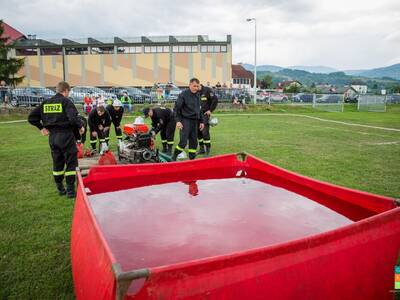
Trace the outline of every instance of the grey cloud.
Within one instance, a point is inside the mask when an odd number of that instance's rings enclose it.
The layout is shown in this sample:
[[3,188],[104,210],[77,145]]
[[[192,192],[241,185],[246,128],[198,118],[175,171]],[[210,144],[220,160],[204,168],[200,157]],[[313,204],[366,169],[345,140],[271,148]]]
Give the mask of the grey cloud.
[[232,34],[233,40],[233,62],[253,62],[253,25],[244,20],[249,17],[256,17],[258,28],[258,55],[260,64],[280,64],[285,66],[301,64],[324,65],[347,68],[364,68],[384,65],[395,62],[398,58],[400,18],[400,2],[396,0],[382,0],[378,2],[372,0],[356,1],[337,0],[333,2],[328,0],[313,1],[309,0],[259,0],[237,1],[207,0],[198,2],[149,0],[140,2],[127,0],[111,1],[75,0],[61,1],[39,0],[16,0],[12,1],[0,0],[4,20],[26,34],[35,33],[44,38],[161,35],[182,35],[205,34],[211,37]]

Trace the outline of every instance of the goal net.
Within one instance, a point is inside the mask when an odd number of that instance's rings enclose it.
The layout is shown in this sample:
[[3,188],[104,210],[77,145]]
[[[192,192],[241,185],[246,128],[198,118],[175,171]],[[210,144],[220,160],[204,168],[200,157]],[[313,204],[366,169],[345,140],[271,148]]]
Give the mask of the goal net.
[[358,111],[364,111],[381,112],[385,112],[386,110],[386,98],[385,96],[377,95],[360,95],[358,99]]
[[341,94],[326,94],[324,95],[320,94],[316,94],[314,97],[313,104],[313,108],[319,110],[323,111],[338,112],[343,112],[343,95]]

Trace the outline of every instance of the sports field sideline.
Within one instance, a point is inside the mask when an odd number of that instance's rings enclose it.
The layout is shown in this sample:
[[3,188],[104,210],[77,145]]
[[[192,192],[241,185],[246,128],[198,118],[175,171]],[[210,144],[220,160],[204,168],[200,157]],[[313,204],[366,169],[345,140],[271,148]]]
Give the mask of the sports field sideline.
[[[218,113],[219,125],[212,129],[212,155],[242,151],[246,151],[281,167],[318,179],[345,186],[379,194],[400,198],[400,105],[391,105],[386,113],[356,112],[351,106],[347,107],[344,113],[332,113],[316,112],[307,108],[283,106],[266,110],[261,108],[251,109],[243,113],[230,111]],[[73,202],[58,196],[54,187],[51,171],[51,162],[47,139],[41,136],[38,130],[25,122],[0,124],[0,163],[2,169],[0,179],[0,299],[73,299],[73,287],[70,269],[69,250],[69,237],[73,206]],[[0,117],[0,121],[18,120],[27,116]],[[133,120],[132,116],[127,116],[124,121],[129,122]]]

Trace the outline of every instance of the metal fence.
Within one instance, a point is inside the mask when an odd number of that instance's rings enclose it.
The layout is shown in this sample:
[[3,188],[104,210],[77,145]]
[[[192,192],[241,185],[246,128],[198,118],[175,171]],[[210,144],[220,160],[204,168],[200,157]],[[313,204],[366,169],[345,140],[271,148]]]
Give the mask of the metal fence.
[[400,104],[400,94],[393,94],[391,95],[386,95],[386,104]]
[[[156,88],[116,87],[105,88],[89,87],[73,87],[70,93],[70,98],[77,104],[83,104],[85,96],[94,99],[101,97],[106,101],[110,101],[115,99],[119,99],[127,95],[131,105],[140,104],[157,104],[174,103],[182,89],[175,87],[170,90],[164,90],[161,92]],[[309,105],[316,109],[339,111],[343,111],[343,94],[286,93],[269,91],[262,90],[258,90],[256,97],[258,104],[281,104],[304,105]],[[34,106],[39,105],[42,101],[55,95],[54,90],[42,87],[31,87],[10,89],[6,87],[0,87],[0,101],[4,102],[6,96],[11,106]],[[214,91],[218,98],[220,103],[229,103],[252,104],[254,97],[251,90],[234,88],[215,88]],[[392,95],[380,96],[370,95],[367,97],[384,97],[386,104],[400,104],[400,94],[394,94]]]

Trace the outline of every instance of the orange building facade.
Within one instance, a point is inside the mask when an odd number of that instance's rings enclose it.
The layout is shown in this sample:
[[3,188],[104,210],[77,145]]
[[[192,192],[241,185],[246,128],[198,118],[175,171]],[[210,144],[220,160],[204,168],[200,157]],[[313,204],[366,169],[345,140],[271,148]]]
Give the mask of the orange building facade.
[[37,86],[54,87],[59,81],[64,80],[68,82],[73,86],[97,86],[101,87],[118,86],[127,86],[148,87],[158,83],[172,82],[178,86],[186,86],[190,78],[197,77],[204,83],[209,82],[212,86],[217,83],[229,85],[231,81],[232,65],[232,55],[231,36],[227,35],[225,40],[211,40],[206,36],[170,36],[162,37],[114,38],[101,40],[92,38],[76,40],[64,39],[57,41],[30,39],[19,41],[15,44],[12,55],[25,58],[25,66],[20,71],[20,75],[26,76],[21,86]]

